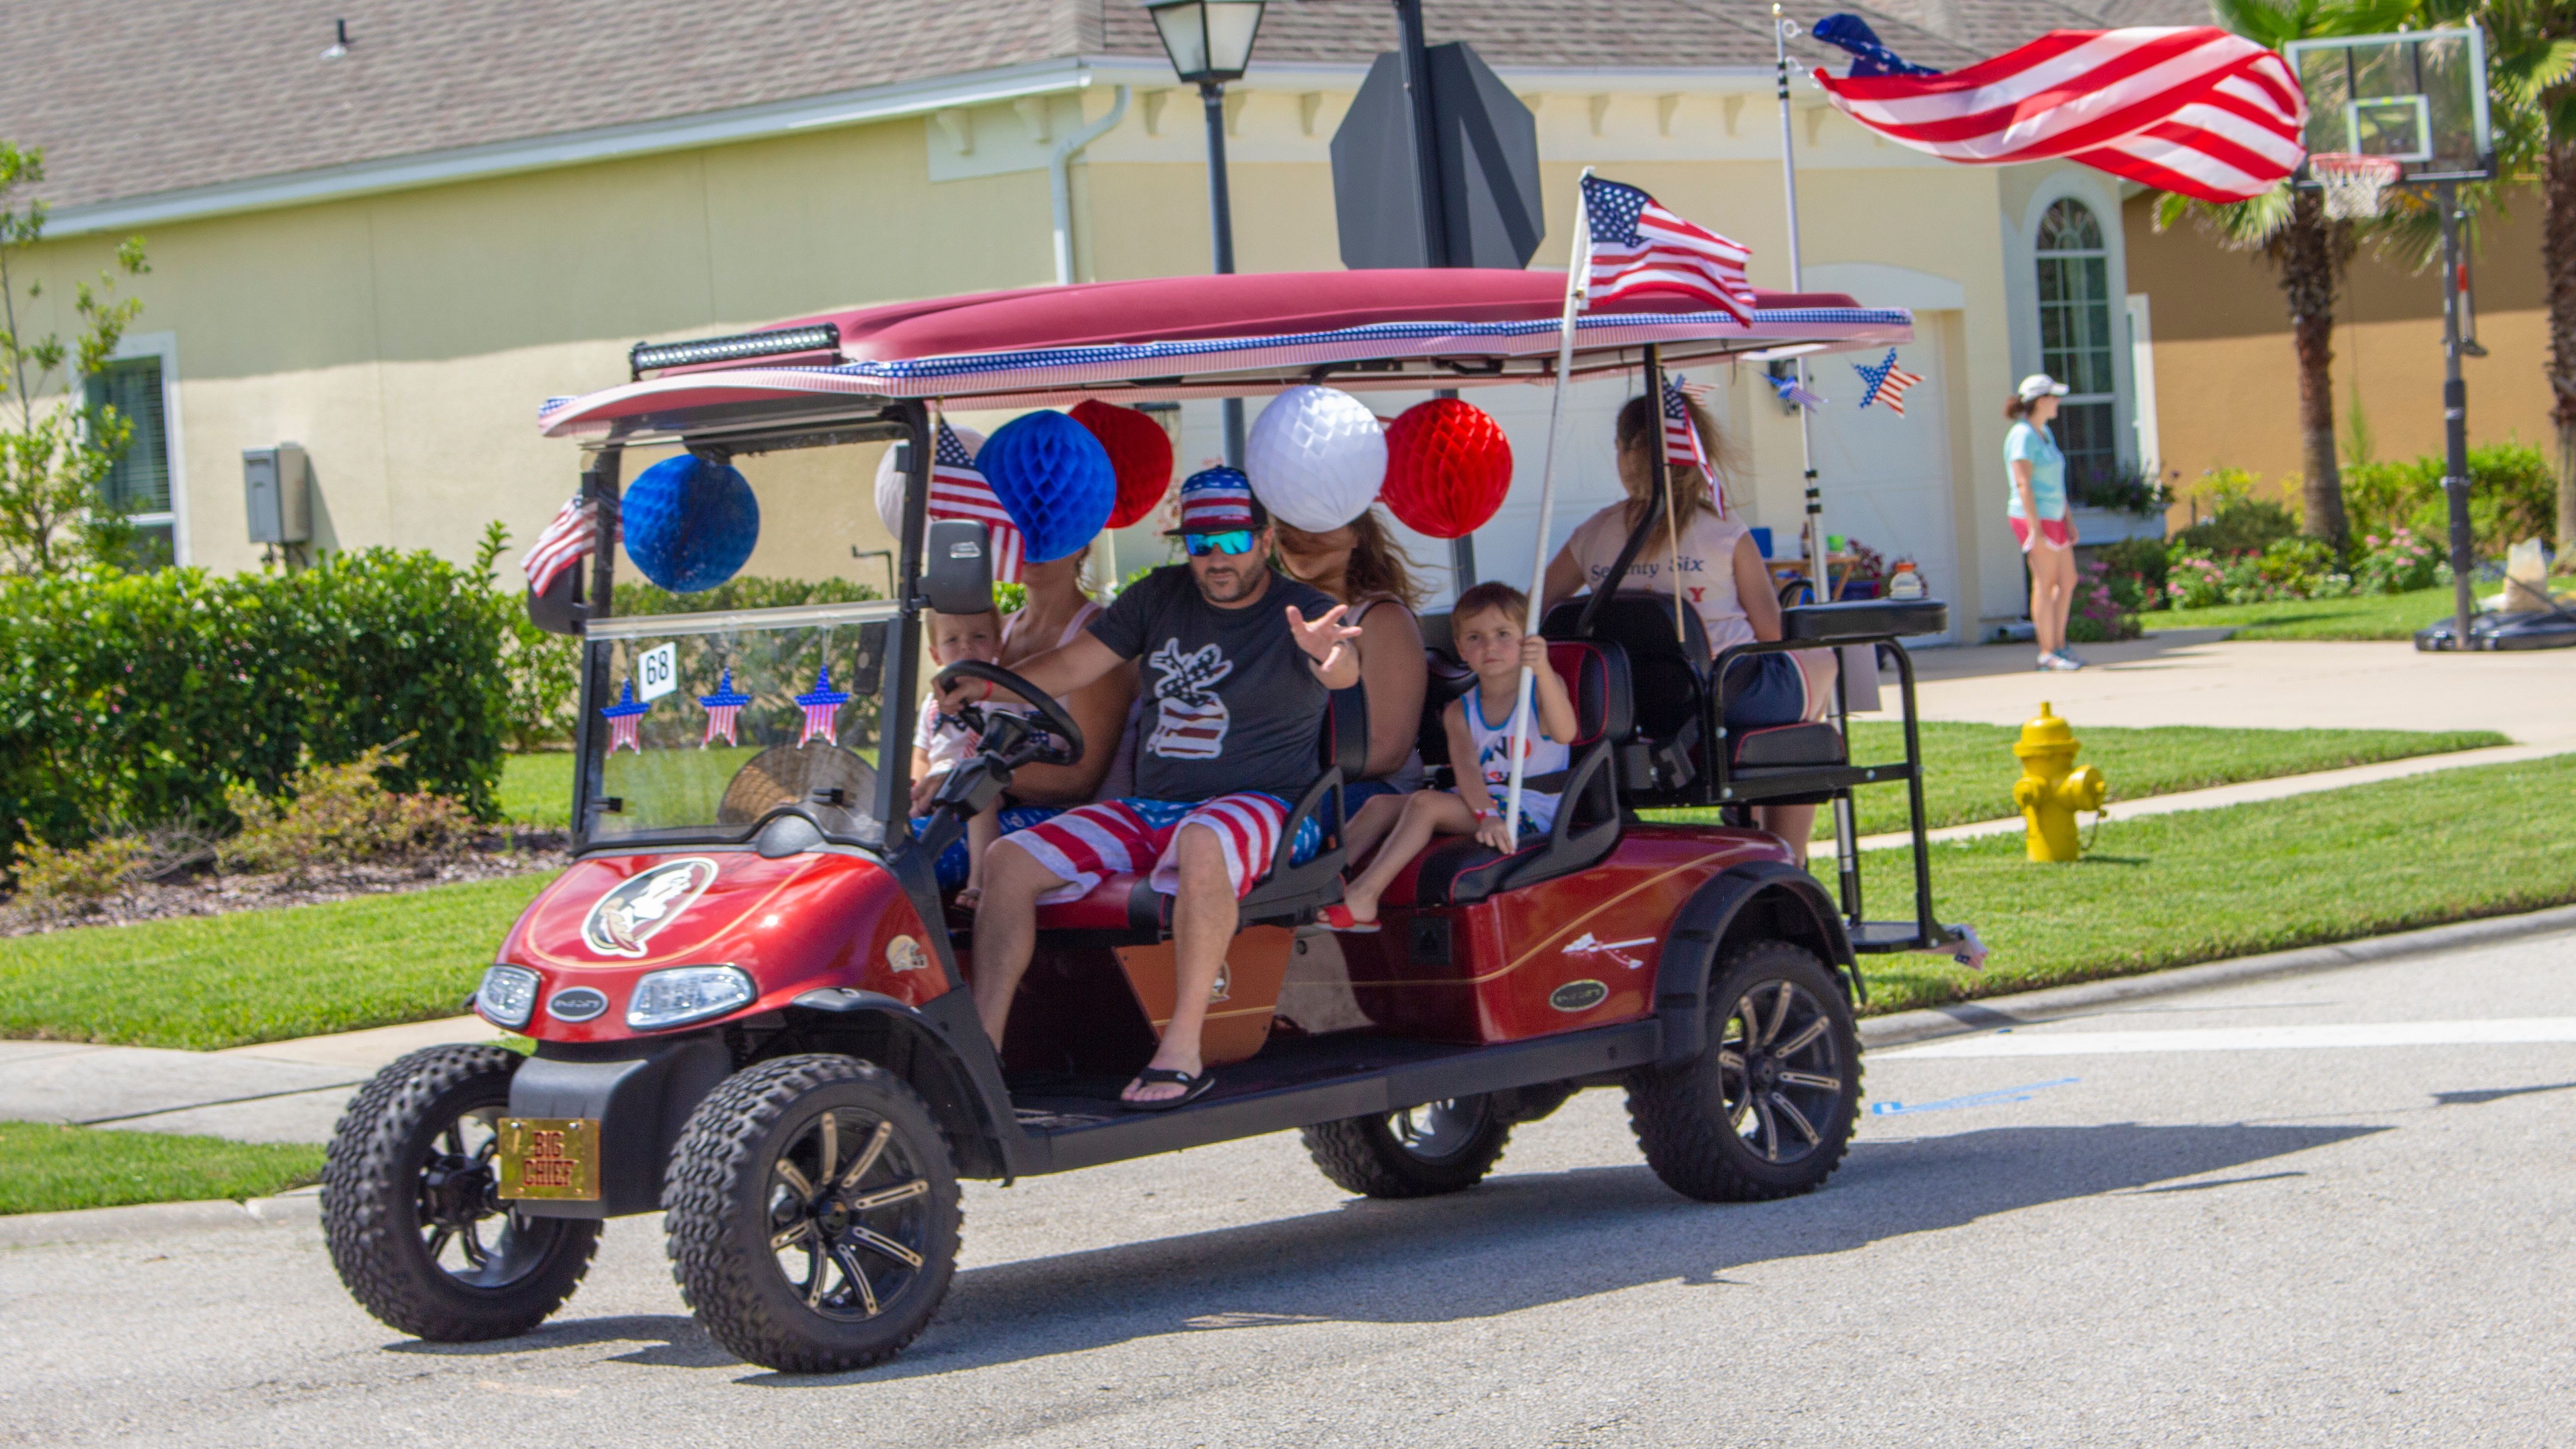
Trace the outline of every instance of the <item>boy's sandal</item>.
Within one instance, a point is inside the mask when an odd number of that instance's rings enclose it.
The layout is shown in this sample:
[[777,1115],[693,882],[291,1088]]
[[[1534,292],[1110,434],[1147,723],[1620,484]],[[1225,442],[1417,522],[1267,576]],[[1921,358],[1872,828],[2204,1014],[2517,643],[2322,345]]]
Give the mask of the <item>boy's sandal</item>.
[[1329,930],[1340,933],[1363,934],[1379,932],[1382,928],[1381,923],[1375,920],[1361,921],[1354,917],[1346,905],[1337,903],[1324,907],[1319,916],[1319,922]]
[[1164,1084],[1180,1084],[1186,1089],[1178,1096],[1149,1100],[1134,1100],[1121,1096],[1120,1105],[1130,1111],[1168,1111],[1184,1106],[1202,1096],[1213,1086],[1213,1074],[1204,1070],[1195,1075],[1176,1070],[1149,1067],[1137,1073],[1131,1086],[1146,1086]]

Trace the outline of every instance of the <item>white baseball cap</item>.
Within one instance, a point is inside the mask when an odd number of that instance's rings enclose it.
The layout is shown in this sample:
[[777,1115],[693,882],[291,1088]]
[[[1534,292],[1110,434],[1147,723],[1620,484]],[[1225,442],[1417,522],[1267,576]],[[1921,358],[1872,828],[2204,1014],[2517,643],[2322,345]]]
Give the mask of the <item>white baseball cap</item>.
[[2017,390],[2019,398],[2025,402],[2032,402],[2044,396],[2065,396],[2070,390],[2067,385],[2056,381],[2044,373],[2026,376],[2019,384]]

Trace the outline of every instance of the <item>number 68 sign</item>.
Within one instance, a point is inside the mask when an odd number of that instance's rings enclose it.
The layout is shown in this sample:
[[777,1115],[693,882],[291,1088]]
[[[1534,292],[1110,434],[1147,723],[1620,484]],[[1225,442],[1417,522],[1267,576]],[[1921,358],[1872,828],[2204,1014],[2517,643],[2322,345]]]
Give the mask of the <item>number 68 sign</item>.
[[640,654],[636,660],[640,699],[649,701],[670,693],[676,688],[676,644],[666,643]]

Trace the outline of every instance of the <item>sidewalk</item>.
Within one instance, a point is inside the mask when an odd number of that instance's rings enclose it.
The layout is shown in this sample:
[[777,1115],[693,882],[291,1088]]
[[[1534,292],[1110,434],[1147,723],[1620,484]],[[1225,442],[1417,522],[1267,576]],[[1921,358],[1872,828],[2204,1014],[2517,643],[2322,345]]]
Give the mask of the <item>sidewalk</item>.
[[316,1143],[327,1141],[350,1094],[380,1067],[413,1050],[444,1043],[494,1041],[495,1028],[470,1016],[206,1052],[32,1041],[0,1041],[0,1120],[62,1122],[108,1128],[220,1136],[242,1141]]

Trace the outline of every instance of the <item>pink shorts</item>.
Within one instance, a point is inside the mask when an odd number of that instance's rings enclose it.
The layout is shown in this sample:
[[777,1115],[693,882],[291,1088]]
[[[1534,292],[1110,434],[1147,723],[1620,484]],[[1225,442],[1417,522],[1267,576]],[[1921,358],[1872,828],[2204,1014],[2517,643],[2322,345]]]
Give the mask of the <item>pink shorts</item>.
[[[2040,535],[2051,548],[2061,549],[2069,548],[2069,536],[2066,522],[2062,519],[2046,519],[2040,521]],[[2028,519],[2015,517],[2008,519],[2022,550],[2027,553],[2031,548],[2033,541]]]

